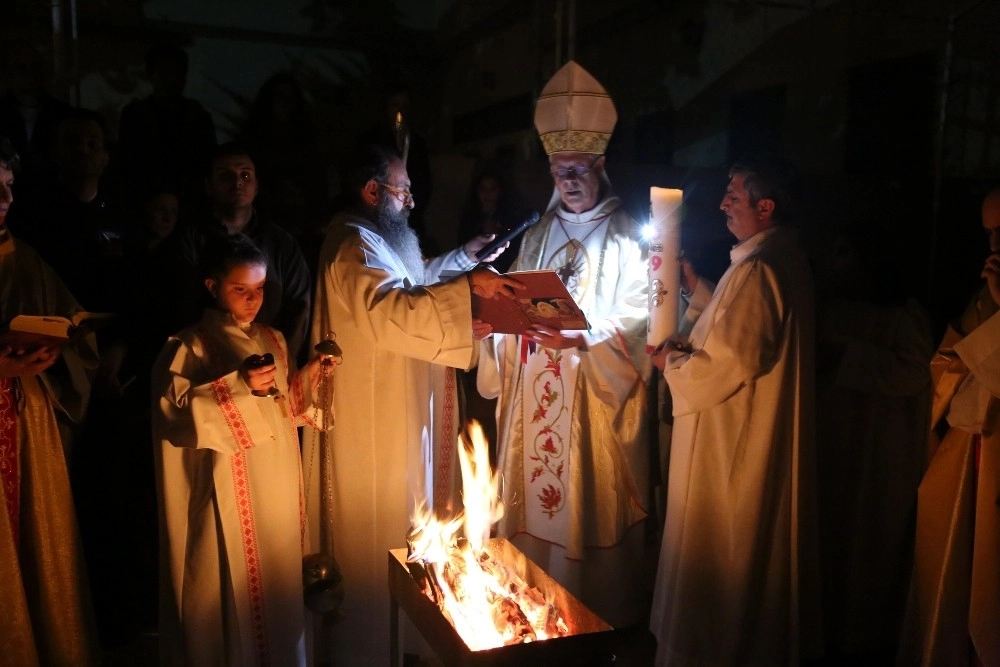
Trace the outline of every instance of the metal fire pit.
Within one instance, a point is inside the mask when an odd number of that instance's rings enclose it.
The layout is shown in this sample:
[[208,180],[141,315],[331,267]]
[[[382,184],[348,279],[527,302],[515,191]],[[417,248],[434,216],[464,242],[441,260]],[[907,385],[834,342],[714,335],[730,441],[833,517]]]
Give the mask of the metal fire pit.
[[400,606],[439,658],[448,666],[465,667],[524,665],[583,666],[611,665],[615,662],[617,648],[626,636],[622,631],[614,629],[586,607],[505,539],[490,539],[485,548],[494,558],[508,566],[529,585],[537,588],[557,606],[570,631],[568,636],[477,651],[471,650],[434,602],[424,595],[408,570],[405,547],[388,551],[388,581],[391,600],[390,620],[391,628],[390,666],[399,665],[398,628]]

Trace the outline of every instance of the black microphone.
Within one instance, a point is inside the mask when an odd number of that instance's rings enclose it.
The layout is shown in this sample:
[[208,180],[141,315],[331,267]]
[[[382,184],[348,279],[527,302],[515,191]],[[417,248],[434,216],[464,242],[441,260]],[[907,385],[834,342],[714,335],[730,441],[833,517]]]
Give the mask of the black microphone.
[[539,221],[540,217],[539,212],[533,211],[525,220],[502,236],[495,239],[476,254],[476,259],[481,261],[502,246],[512,240],[517,236]]

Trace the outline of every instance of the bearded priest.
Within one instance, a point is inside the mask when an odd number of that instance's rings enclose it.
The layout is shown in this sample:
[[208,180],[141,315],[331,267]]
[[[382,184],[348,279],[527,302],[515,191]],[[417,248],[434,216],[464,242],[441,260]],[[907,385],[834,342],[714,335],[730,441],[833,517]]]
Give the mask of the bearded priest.
[[[390,641],[387,551],[405,543],[415,500],[423,500],[443,517],[459,509],[460,471],[455,444],[460,424],[455,368],[473,368],[478,348],[472,329],[472,293],[487,298],[509,298],[521,284],[477,264],[476,254],[493,241],[493,235],[479,236],[450,252],[426,262],[408,216],[414,205],[409,176],[402,158],[390,148],[375,145],[363,147],[353,161],[348,186],[354,205],[332,220],[320,253],[311,336],[313,346],[334,332],[344,360],[334,376],[335,424],[328,437],[332,453],[332,496],[327,501],[345,593],[341,621],[323,626],[316,644],[316,664],[359,665],[384,664]],[[303,464],[310,526],[320,526],[320,457],[317,439],[308,431],[304,434]],[[407,623],[400,626],[404,651],[420,655],[426,650]],[[441,271],[457,272],[456,277],[441,281]],[[484,259],[490,262],[499,256],[505,245]],[[322,543],[316,534],[312,543]]]

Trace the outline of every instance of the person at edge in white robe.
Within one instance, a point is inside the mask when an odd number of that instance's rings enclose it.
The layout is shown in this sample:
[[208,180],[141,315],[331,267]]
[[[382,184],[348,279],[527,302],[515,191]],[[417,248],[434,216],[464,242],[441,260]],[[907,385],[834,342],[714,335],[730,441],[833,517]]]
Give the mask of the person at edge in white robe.
[[[486,268],[474,269],[476,256],[494,237],[479,236],[457,249],[425,263],[407,218],[413,201],[405,165],[387,148],[370,146],[363,150],[352,173],[355,208],[338,215],[330,224],[320,255],[311,336],[313,346],[333,332],[345,358],[335,377],[336,425],[328,435],[333,457],[332,529],[345,592],[338,621],[324,623],[317,637],[317,662],[327,659],[336,665],[385,665],[390,648],[388,550],[405,547],[415,503],[423,500],[431,510],[448,514],[460,509],[460,474],[456,443],[461,426],[454,369],[474,366],[477,347],[472,333],[471,292],[488,298],[517,283]],[[319,530],[319,443],[306,428],[303,452],[311,530]],[[399,645],[408,653],[427,651],[413,628],[403,622]],[[466,271],[463,275],[439,283],[441,271]]]
[[[306,525],[297,425],[321,423],[324,406],[318,405],[321,357],[315,357],[298,373],[281,331],[253,321],[262,303],[267,256],[240,233],[220,241],[234,249],[221,249],[206,284],[218,306],[206,309],[201,320],[168,339],[153,368],[153,438],[160,511],[161,559],[160,644],[161,664],[210,667],[291,666],[308,665],[302,558],[311,551]],[[271,354],[274,363],[252,369],[250,356]]]
[[794,230],[778,224],[790,203],[794,180],[787,164],[766,160],[734,166],[721,207],[738,242],[731,252],[732,264],[719,281],[711,301],[691,331],[690,346],[679,350],[668,344],[653,356],[670,389],[675,417],[667,489],[666,516],[649,627],[657,639],[656,665],[797,665],[800,657],[820,654],[819,624],[818,573],[813,420],[813,292],[811,272]]
[[647,384],[652,368],[645,350],[648,282],[639,226],[616,197],[604,170],[604,155],[557,151],[550,156],[551,169],[571,169],[564,178],[554,171],[555,190],[547,211],[540,222],[526,232],[513,271],[555,269],[587,317],[590,327],[587,331],[560,331],[538,325],[523,335],[503,334],[484,340],[477,380],[478,391],[486,398],[498,397],[498,469],[502,472],[505,513],[497,530],[608,624],[619,627],[640,622],[648,615],[650,575],[641,567],[644,544],[643,524],[649,508],[649,430],[646,422]]
[[982,223],[989,240],[990,251],[980,272],[984,282],[959,318],[948,327],[930,365],[934,388],[929,445],[930,464],[919,486],[913,576],[897,665],[1000,665],[1000,457],[1000,187],[987,194],[982,204]]

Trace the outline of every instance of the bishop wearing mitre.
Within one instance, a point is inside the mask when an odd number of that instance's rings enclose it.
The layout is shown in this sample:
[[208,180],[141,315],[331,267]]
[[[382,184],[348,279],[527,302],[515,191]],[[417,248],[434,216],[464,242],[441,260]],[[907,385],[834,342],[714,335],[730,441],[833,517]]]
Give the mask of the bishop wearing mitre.
[[498,466],[504,478],[503,496],[508,509],[498,531],[590,608],[616,628],[646,619],[648,602],[642,574],[643,520],[647,516],[649,479],[646,382],[652,370],[646,353],[647,287],[646,263],[638,225],[616,195],[607,174],[605,152],[617,119],[614,103],[602,85],[576,62],[570,62],[557,71],[542,91],[536,105],[535,125],[548,158],[553,187],[551,200],[541,221],[527,231],[512,270],[555,270],[586,315],[590,329],[563,331],[538,325],[521,335],[497,334],[484,340],[477,381],[480,392],[487,398],[498,397]]

